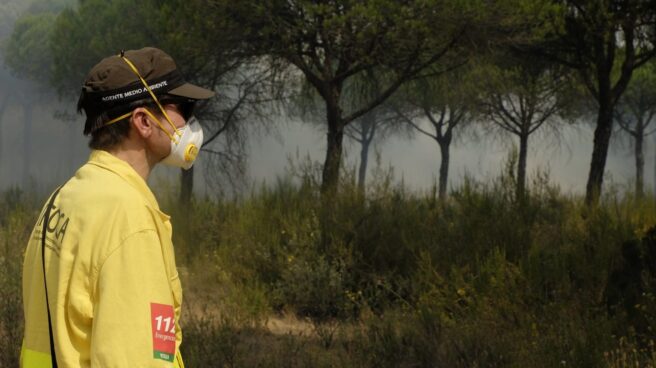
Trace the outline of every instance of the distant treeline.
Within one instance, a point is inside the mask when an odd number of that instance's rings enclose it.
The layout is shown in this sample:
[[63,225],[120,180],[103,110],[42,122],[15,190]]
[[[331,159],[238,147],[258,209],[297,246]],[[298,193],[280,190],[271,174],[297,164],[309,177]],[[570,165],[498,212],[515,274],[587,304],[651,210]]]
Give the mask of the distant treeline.
[[[475,128],[478,135],[505,134],[517,141],[515,196],[524,198],[527,184],[527,153],[536,131],[553,133],[557,137],[564,124],[593,121],[595,129],[586,189],[586,205],[596,205],[601,194],[611,136],[619,129],[628,134],[635,148],[635,193],[641,197],[644,192],[644,138],[654,131],[652,122],[656,106],[655,47],[656,9],[653,0],[630,1],[482,0],[455,2],[450,0],[394,1],[387,0],[299,1],[162,0],[129,1],[125,0],[45,1],[9,1],[2,3],[3,23],[14,27],[0,30],[6,38],[2,50],[5,63],[16,76],[33,82],[32,90],[1,95],[0,112],[10,98],[21,102],[25,110],[25,158],[29,165],[30,112],[42,90],[51,90],[66,98],[77,95],[86,72],[100,59],[126,49],[157,46],[173,55],[189,80],[218,92],[217,98],[197,110],[206,127],[205,153],[213,160],[216,182],[236,183],[245,164],[245,140],[251,128],[272,129],[270,116],[273,109],[319,124],[326,132],[326,155],[322,166],[321,187],[324,196],[337,192],[345,137],[361,144],[359,186],[364,189],[369,149],[373,140],[408,131],[431,136],[440,147],[439,196],[443,202],[447,195],[451,142]],[[190,201],[194,174],[185,171],[181,181],[181,201]]]

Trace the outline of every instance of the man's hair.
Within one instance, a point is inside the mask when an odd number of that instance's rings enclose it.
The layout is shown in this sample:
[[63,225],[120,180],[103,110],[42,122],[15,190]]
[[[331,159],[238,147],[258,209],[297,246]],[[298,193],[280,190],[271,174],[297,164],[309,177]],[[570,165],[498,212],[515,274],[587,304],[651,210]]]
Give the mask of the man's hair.
[[[130,121],[131,115],[119,121],[107,126],[103,125],[112,119],[106,111],[99,113],[91,118],[94,126],[102,126],[90,133],[90,139],[88,145],[91,149],[100,150],[109,150],[115,147],[123,141],[129,135],[130,129]],[[136,101],[129,103],[123,111],[130,112],[137,108],[142,107],[149,109],[155,116],[160,117],[161,113],[159,109],[152,99]]]

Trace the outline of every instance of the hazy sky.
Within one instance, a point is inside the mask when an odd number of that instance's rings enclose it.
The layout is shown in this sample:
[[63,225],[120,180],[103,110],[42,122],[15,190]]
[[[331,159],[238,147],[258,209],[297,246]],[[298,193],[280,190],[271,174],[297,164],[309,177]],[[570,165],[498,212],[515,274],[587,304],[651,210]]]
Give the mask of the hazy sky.
[[[563,191],[569,192],[584,193],[592,150],[593,129],[589,126],[579,126],[577,129],[566,128],[559,148],[554,140],[548,137],[536,136],[530,142],[531,148],[529,152],[528,165],[529,174],[533,174],[536,169],[548,170],[554,183],[558,183]],[[270,178],[284,171],[287,162],[285,157],[290,155],[295,158],[297,151],[302,156],[309,154],[313,159],[323,162],[325,152],[325,136],[314,127],[296,122],[281,124],[281,134],[285,140],[281,142],[272,137],[254,138],[253,150],[250,163],[252,175],[258,178]],[[394,167],[395,179],[402,179],[410,187],[419,190],[429,189],[437,179],[439,168],[439,147],[435,141],[423,135],[418,134],[412,139],[393,137],[379,144],[376,148],[381,154],[382,167]],[[475,141],[456,141],[452,144],[450,172],[450,185],[459,185],[466,175],[482,180],[498,176],[509,153],[511,142],[504,142],[499,139],[482,137]],[[612,148],[608,158],[606,182],[613,182],[617,184],[626,184],[634,178],[635,169],[632,148],[626,145],[624,147]],[[654,173],[654,145],[651,136],[645,148],[646,158],[645,177],[647,185],[652,186]],[[347,141],[347,162],[354,166],[359,160],[359,146]],[[375,164],[373,151],[370,160],[370,171]]]

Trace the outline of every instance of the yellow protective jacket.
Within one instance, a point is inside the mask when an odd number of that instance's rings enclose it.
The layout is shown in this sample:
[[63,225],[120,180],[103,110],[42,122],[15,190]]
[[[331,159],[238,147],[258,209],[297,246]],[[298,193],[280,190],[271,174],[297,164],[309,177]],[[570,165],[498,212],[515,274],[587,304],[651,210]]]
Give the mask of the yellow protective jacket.
[[[47,226],[45,261],[48,295],[58,367],[184,367],[179,352],[181,333],[179,323],[182,292],[174,257],[169,216],[160,211],[156,200],[146,183],[129,164],[104,151],[92,151],[90,158],[62,188],[55,200]],[[25,320],[25,333],[21,355],[21,368],[51,367],[47,316],[41,254],[41,239],[45,206],[29,239],[24,259],[23,278],[23,296]]]

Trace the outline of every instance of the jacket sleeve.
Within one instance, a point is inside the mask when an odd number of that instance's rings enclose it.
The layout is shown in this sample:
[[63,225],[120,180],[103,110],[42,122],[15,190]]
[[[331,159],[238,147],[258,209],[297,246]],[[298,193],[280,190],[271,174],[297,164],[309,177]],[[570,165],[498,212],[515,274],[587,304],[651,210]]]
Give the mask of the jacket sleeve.
[[90,357],[92,366],[105,367],[172,367],[176,353],[176,326],[173,297],[162,254],[161,243],[155,230],[146,230],[129,235],[121,245],[109,254],[98,272],[96,292],[94,299],[94,316],[92,330]]

